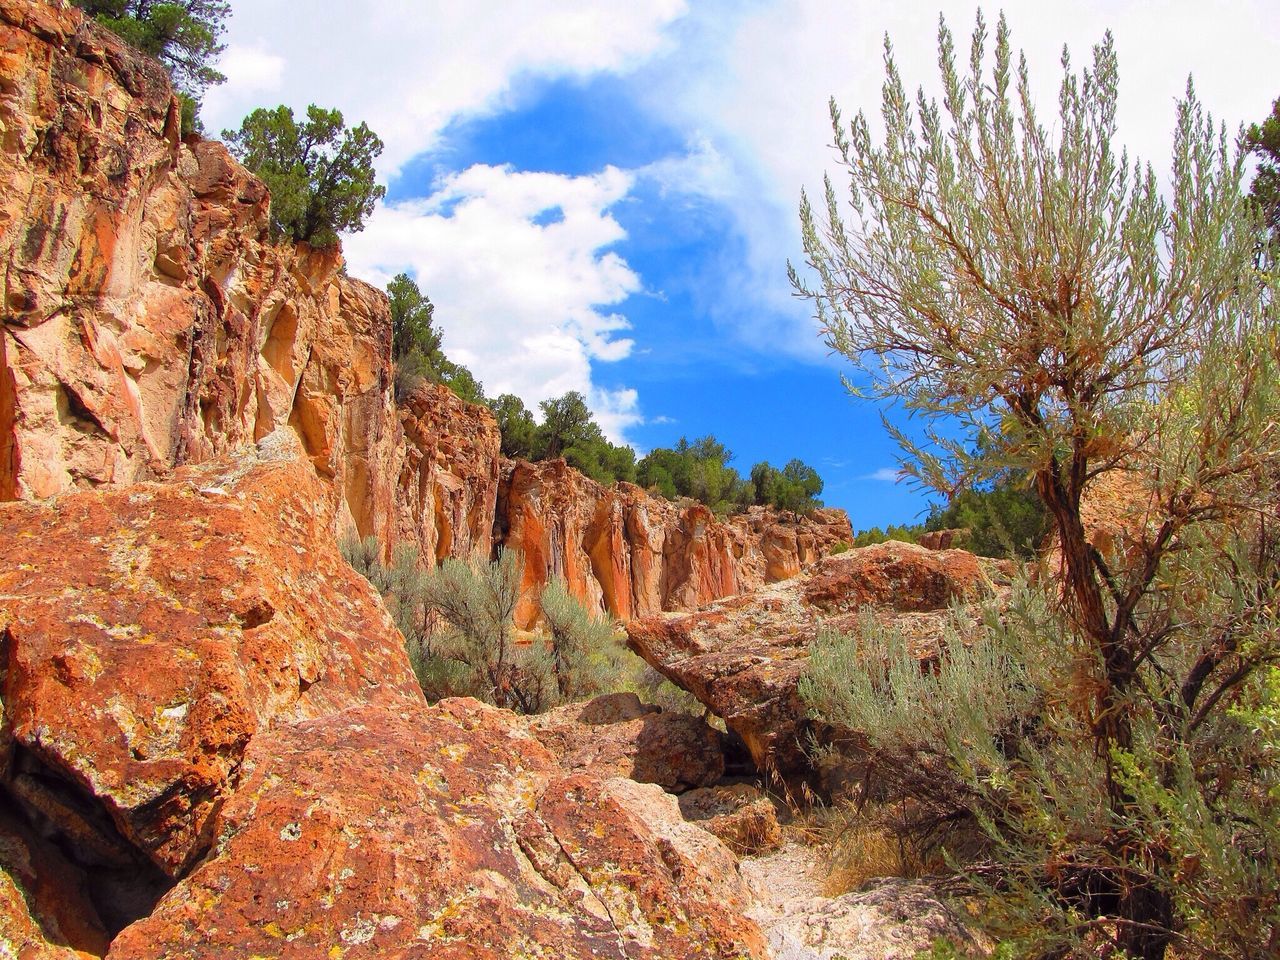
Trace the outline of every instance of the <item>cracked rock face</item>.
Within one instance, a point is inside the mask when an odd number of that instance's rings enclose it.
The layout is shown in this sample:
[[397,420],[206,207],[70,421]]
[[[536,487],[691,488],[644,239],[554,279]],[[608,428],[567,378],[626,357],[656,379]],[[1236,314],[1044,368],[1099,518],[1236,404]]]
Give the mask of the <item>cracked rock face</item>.
[[[21,756],[12,773],[15,792],[53,821],[73,825],[107,857],[122,843],[141,852],[165,874],[177,877],[208,846],[208,821],[229,792],[248,741],[275,722],[299,720],[369,701],[405,704],[421,699],[398,638],[375,592],[336,554],[321,484],[303,461],[262,462],[252,459],[227,466],[185,468],[171,483],[65,495],[47,504],[9,504],[0,509],[0,632],[8,656],[3,698],[11,743]],[[74,810],[87,794],[100,805],[101,821]]]
[[[269,956],[745,958],[765,956],[759,929],[747,918],[736,861],[719,842],[680,821],[662,789],[570,770],[513,715],[467,699],[425,705],[401,642],[377,595],[338,557],[320,481],[286,432],[261,444],[262,453],[179,470],[169,482],[63,495],[44,504],[0,504],[0,632],[5,650],[2,796],[37,847],[70,851],[61,921],[4,907],[7,887],[33,875],[13,842],[0,845],[0,925],[16,944],[42,935],[49,950],[62,943],[100,954],[105,935],[111,958]],[[68,933],[64,906],[88,889],[77,932]]]

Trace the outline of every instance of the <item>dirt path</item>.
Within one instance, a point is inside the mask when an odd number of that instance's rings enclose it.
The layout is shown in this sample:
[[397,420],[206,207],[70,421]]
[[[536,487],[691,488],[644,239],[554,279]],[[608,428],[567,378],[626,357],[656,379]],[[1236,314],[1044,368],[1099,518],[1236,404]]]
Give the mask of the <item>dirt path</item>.
[[936,939],[947,937],[959,944],[973,942],[952,912],[940,902],[926,883],[893,878],[876,881],[867,889],[833,898],[823,894],[826,871],[817,849],[789,840],[778,851],[741,860],[742,874],[758,903],[750,915],[766,933],[777,960],[913,960],[920,951],[928,951]]

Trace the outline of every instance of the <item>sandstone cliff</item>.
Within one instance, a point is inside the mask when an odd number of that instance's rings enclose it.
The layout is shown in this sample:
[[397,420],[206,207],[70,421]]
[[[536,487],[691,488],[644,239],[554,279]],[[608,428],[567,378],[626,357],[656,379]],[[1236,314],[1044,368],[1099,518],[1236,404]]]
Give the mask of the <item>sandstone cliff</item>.
[[843,515],[828,511],[812,521],[758,512],[723,524],[702,507],[673,505],[625,485],[609,491],[560,464],[503,464],[495,422],[487,410],[465,404],[441,387],[425,386],[398,409],[393,400],[388,307],[382,293],[343,274],[340,252],[269,242],[267,191],[216,143],[178,137],[178,113],[164,71],[67,7],[0,0],[0,260],[4,263],[3,329],[0,335],[0,499],[41,499],[67,491],[167,477],[175,467],[222,456],[286,426],[297,433],[333,504],[337,531],[416,545],[424,558],[464,557],[505,543],[525,550],[530,591],[558,573],[592,609],[623,618],[697,605],[795,573],[851,534]]

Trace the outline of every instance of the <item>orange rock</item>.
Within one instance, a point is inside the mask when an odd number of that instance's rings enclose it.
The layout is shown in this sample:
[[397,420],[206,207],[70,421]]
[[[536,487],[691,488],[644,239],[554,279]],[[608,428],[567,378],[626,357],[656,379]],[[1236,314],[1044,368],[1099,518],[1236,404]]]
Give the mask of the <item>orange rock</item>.
[[179,876],[207,848],[209,819],[228,795],[247,742],[275,722],[312,716],[366,701],[417,702],[422,699],[393,626],[374,591],[336,554],[323,486],[300,460],[248,460],[180,470],[170,483],[66,495],[46,504],[10,504],[0,507],[0,631],[7,657],[4,700],[15,757],[9,772],[9,787],[32,810],[101,852],[99,858],[127,864],[136,849],[168,876]]
[[813,732],[796,686],[807,665],[809,647],[820,626],[851,629],[863,609],[874,609],[920,638],[924,647],[937,632],[941,613],[953,599],[973,597],[990,588],[992,575],[999,576],[997,565],[962,551],[932,551],[893,541],[824,558],[803,576],[712,604],[692,614],[659,616],[627,623],[628,645],[673,682],[694,694],[742,738],[759,770],[789,780],[810,774],[805,748]]
[[714,897],[717,879],[694,859],[663,843],[643,818],[613,798],[608,786],[589,776],[563,779],[550,754],[534,740],[513,735],[511,715],[473,701],[459,700],[397,712],[373,704],[282,727],[257,738],[248,750],[241,786],[218,816],[215,847],[207,860],[163,898],[153,913],[125,930],[113,943],[108,958],[192,957],[419,957],[498,960],[519,956],[646,958],[744,958],[764,955],[759,930],[740,914],[745,905]]
[[561,460],[538,463],[506,462],[498,495],[498,541],[521,551],[525,559],[525,601],[517,612],[517,623],[528,628],[537,618],[535,592],[553,576],[564,577],[572,593],[591,611],[625,620],[673,610],[687,610],[797,573],[823,558],[837,542],[851,540],[848,518],[841,510],[819,510],[809,517],[755,508],[722,521],[703,505],[692,501],[668,501],[625,482],[607,488],[583,476]]
[[525,720],[527,731],[555,754],[561,765],[571,771],[584,770],[603,778],[620,776],[643,783],[654,783],[673,793],[714,783],[723,778],[725,766],[721,734],[699,717],[663,711],[656,707],[643,705],[634,693],[607,694],[583,703],[570,704]]

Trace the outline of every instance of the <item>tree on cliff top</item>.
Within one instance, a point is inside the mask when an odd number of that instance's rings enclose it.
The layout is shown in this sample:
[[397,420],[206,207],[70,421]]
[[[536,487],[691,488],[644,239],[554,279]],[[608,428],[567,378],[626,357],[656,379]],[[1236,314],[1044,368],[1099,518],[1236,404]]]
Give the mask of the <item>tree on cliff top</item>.
[[258,108],[246,117],[238,131],[223,130],[229,149],[243,165],[265,182],[271,194],[272,233],[323,248],[337,245],[339,232],[358,232],[387,189],[377,183],[374,161],[382,152],[383,143],[363,122],[348,131],[340,111],[308,106],[306,123],[298,124],[290,107]]
[[226,78],[213,64],[226,46],[220,42],[231,5],[225,0],[173,0],[169,3],[150,0],[75,0],[76,5],[138,49],[157,58],[168,67],[183,104],[184,132],[199,128],[195,115],[201,98],[209,86],[223,83]]
[[392,352],[395,369],[396,397],[402,401],[421,380],[443,384],[463,400],[479,404],[485,403],[482,386],[467,368],[448,359],[443,352],[441,332],[434,325],[434,306],[408,275],[403,273],[396,276],[387,286],[392,328]]
[[1244,146],[1256,157],[1258,166],[1251,188],[1251,197],[1260,207],[1273,244],[1280,242],[1280,98],[1274,102],[1270,115],[1260,124],[1253,124],[1246,130]]
[[[1094,50],[1091,68],[1075,74],[1065,53],[1057,116],[1047,127],[1037,116],[1024,59],[1015,65],[1003,16],[990,63],[985,25],[979,17],[966,70],[957,66],[952,36],[942,23],[939,34],[943,103],[906,94],[886,39],[882,143],[861,114],[846,128],[834,101],[830,113],[848,193],[828,180],[821,210],[801,199],[806,260],[820,281],[812,287],[792,268],[793,284],[814,303],[827,343],[859,365],[866,394],[899,402],[934,427],[927,448],[899,434],[915,479],[945,495],[1009,469],[1026,470],[1051,519],[1061,553],[1062,644],[1073,644],[1075,675],[1067,701],[1097,767],[1066,772],[1030,762],[1009,768],[1026,789],[1003,794],[1038,799],[1023,819],[997,805],[986,809],[1010,890],[1041,911],[1033,921],[1062,957],[1082,936],[1109,946],[1109,955],[1157,960],[1191,922],[1208,923],[1230,903],[1205,899],[1208,873],[1190,881],[1167,817],[1195,808],[1202,837],[1227,837],[1247,859],[1259,832],[1245,829],[1228,804],[1249,770],[1214,748],[1228,710],[1254,697],[1261,670],[1280,655],[1276,614],[1280,573],[1277,396],[1280,356],[1275,292],[1253,266],[1261,224],[1242,191],[1243,157],[1203,112],[1190,86],[1178,109],[1168,201],[1153,173],[1114,148],[1118,68],[1110,34]],[[1138,504],[1124,550],[1105,555],[1091,543],[1080,504],[1094,479],[1117,470],[1145,480],[1151,500]],[[1083,833],[1051,806],[1059,787],[1078,797],[1093,789],[1096,833]],[[971,788],[996,794],[1010,783],[985,782]],[[1262,893],[1275,904],[1274,878]]]

